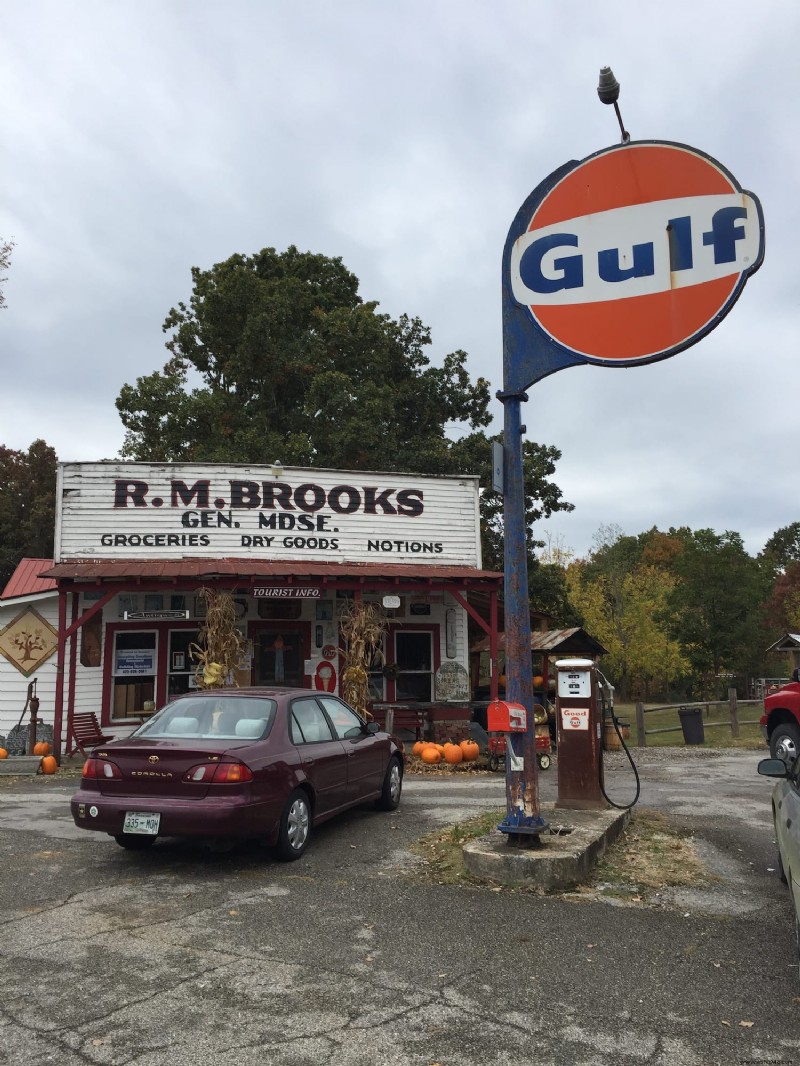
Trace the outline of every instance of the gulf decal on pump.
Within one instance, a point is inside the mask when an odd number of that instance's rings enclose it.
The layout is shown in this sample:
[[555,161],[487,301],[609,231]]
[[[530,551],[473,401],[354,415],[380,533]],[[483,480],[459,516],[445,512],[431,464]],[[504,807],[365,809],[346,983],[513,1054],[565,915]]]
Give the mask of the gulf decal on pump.
[[749,275],[759,268],[765,251],[762,209],[756,197],[743,189],[722,165],[694,148],[674,143],[649,141],[608,148],[580,162],[560,178],[535,205],[525,231],[518,236],[511,251],[510,278],[514,299],[529,309],[535,324],[561,349],[590,362],[628,366],[663,358],[691,345],[716,326],[737,299]]

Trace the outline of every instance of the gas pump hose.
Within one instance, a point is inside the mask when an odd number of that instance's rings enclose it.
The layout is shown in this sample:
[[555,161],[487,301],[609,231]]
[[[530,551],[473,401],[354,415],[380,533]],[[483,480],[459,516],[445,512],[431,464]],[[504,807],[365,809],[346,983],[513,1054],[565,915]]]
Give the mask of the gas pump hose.
[[[612,695],[610,712],[612,723],[635,776],[636,784],[636,789],[634,797],[630,803],[624,804],[617,803],[609,797],[604,786],[602,764],[600,768],[599,783],[602,794],[608,803],[616,809],[627,810],[633,807],[638,801],[641,789],[641,785],[638,771],[619,728],[618,721],[614,712]],[[613,694],[613,688],[599,670],[597,672],[608,690]],[[603,721],[606,717],[606,704],[603,700]]]

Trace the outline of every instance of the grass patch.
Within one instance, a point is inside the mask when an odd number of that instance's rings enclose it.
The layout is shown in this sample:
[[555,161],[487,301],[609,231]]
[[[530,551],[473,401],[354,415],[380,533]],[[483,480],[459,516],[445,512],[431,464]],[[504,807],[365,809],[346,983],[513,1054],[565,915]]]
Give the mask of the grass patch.
[[626,896],[642,890],[653,891],[673,887],[690,887],[704,885],[714,879],[697,853],[693,840],[665,814],[646,808],[636,808],[624,833],[608,849],[593,871],[591,885],[596,888],[604,884],[621,889]]
[[[593,871],[585,888],[591,891],[641,901],[643,894],[674,887],[697,887],[715,880],[697,854],[692,838],[668,816],[654,810],[636,808],[625,831],[608,849]],[[463,858],[463,845],[492,831],[505,818],[505,808],[498,808],[454,825],[440,828],[428,834],[411,847],[425,858],[425,878],[438,885],[477,884],[466,869]],[[568,823],[568,812],[564,812],[564,820]],[[515,886],[517,891],[526,889]]]
[[[740,724],[740,736],[735,738],[731,736],[729,706],[725,704],[710,704],[708,714],[703,707],[704,744],[696,747],[721,748],[747,750],[763,750],[767,747],[758,724]],[[683,746],[684,742],[679,717],[679,708],[645,713],[645,730],[670,728],[670,732],[652,734],[648,732],[646,739],[647,747],[674,746]],[[618,704],[614,707],[616,716],[630,724],[631,734],[629,745],[636,743],[636,715],[635,704]],[[759,706],[745,705],[739,708],[739,719],[750,720],[760,717],[762,710]],[[645,708],[659,706],[658,704],[644,704]]]
[[421,838],[411,849],[426,859],[426,872],[429,879],[440,884],[457,884],[473,881],[465,866],[463,858],[463,845],[467,842],[485,835],[493,830],[505,818],[506,812],[505,807],[487,811],[466,821],[438,829]]

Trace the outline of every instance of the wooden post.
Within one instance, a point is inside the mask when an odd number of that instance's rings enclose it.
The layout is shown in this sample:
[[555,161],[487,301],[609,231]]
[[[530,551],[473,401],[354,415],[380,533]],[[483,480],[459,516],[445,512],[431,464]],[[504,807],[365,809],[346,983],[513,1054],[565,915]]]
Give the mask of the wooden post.
[[646,735],[643,703],[637,702],[635,706],[636,722],[636,745],[639,747],[646,747]]
[[385,725],[384,728],[386,732],[391,734],[393,731],[393,724],[394,710],[391,706],[386,709]]
[[739,724],[738,715],[737,692],[736,688],[729,688],[728,692],[730,708],[730,717],[732,738],[739,738]]

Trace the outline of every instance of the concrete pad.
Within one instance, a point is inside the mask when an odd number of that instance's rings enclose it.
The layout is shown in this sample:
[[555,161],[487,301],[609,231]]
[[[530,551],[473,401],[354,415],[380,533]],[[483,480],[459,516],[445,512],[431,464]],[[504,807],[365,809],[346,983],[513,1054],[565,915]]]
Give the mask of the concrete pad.
[[572,887],[585,880],[610,843],[620,835],[630,820],[630,811],[614,809],[588,810],[571,810],[544,805],[540,812],[550,828],[540,836],[541,846],[528,848],[509,845],[507,835],[496,830],[463,846],[464,863],[472,877],[512,885],[527,885],[544,891]]

